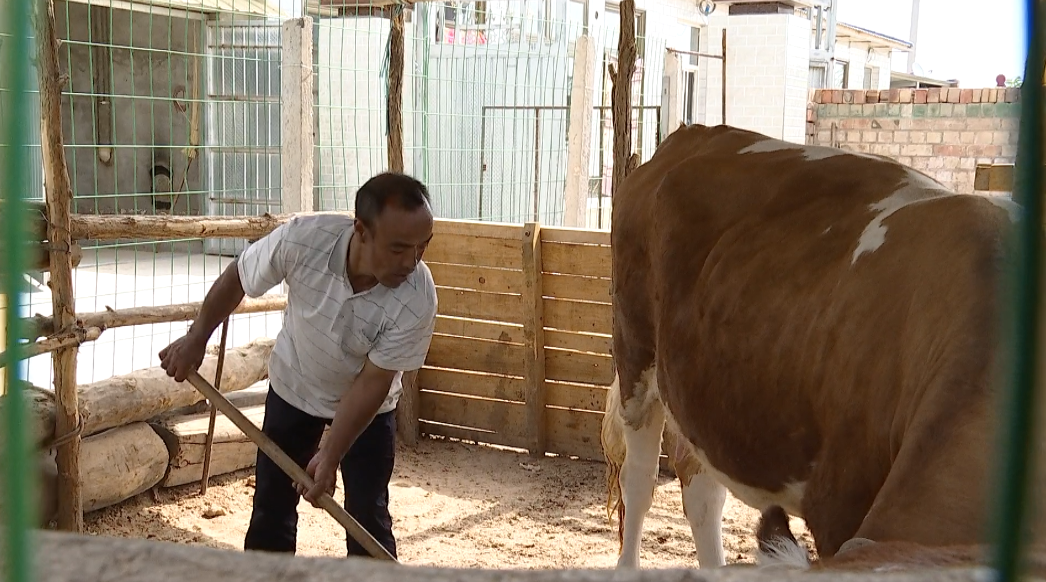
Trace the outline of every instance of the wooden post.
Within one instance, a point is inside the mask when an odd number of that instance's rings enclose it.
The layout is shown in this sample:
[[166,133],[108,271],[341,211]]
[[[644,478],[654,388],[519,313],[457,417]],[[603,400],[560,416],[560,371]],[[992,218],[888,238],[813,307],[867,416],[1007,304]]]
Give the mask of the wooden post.
[[281,26],[281,60],[281,169],[282,211],[286,213],[308,212],[314,210],[313,137],[313,107],[312,18],[306,17],[286,20]]
[[629,171],[629,162],[632,152],[631,127],[632,99],[632,80],[635,70],[636,49],[635,34],[635,0],[622,0],[619,5],[620,17],[620,29],[618,47],[618,61],[616,69],[611,73],[612,91],[613,156],[613,169],[611,189],[612,198]]
[[388,126],[387,141],[389,170],[396,172],[404,172],[404,166],[402,109],[403,101],[404,52],[405,21],[404,7],[398,5],[392,8],[391,16],[390,43],[390,55],[387,108],[387,120]]
[[528,428],[528,448],[532,456],[543,457],[547,449],[546,438],[545,409],[546,405],[544,339],[541,247],[540,226],[536,221],[524,224],[522,239],[523,265],[523,277],[524,283],[522,301],[523,310],[525,399],[526,403]]
[[419,370],[402,373],[402,393],[397,406],[396,418],[398,434],[403,443],[411,447],[417,446],[420,436],[420,387],[418,382]]
[[[50,282],[55,332],[61,333],[72,332],[75,324],[75,303],[72,279],[71,251],[72,245],[70,215],[73,195],[64,152],[61,109],[61,86],[54,12],[52,0],[39,0],[37,17],[38,67],[41,116],[42,157],[49,222],[48,237],[50,244]],[[74,436],[57,449],[58,529],[83,533],[83,506],[80,467],[80,436]],[[77,349],[76,345],[53,351],[55,402],[55,437],[61,438],[75,431],[80,422],[77,399],[76,368]]]
[[583,228],[587,226],[587,204],[589,193],[589,170],[591,154],[592,114],[594,104],[595,48],[591,37],[584,35],[576,39],[569,117],[567,173],[564,195],[564,226]]

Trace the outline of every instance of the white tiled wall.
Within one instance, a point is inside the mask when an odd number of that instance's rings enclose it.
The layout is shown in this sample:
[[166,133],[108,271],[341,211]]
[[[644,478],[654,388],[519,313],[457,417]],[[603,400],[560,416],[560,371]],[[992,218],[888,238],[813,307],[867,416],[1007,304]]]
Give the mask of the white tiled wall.
[[[805,142],[805,114],[808,89],[810,22],[802,17],[776,14],[728,16],[717,12],[710,19],[704,50],[718,53],[724,24],[727,29],[728,54],[727,63],[727,122],[732,125],[800,143]],[[718,123],[721,103],[721,94],[718,71],[705,74],[703,79],[708,85],[708,123]]]

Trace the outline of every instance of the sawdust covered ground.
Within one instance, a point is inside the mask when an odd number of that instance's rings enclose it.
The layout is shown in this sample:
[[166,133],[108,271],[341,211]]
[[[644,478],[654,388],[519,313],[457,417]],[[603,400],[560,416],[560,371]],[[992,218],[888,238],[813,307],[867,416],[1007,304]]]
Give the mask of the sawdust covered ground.
[[[616,529],[605,517],[604,464],[559,458],[535,460],[522,453],[440,439],[423,439],[416,451],[401,447],[391,487],[391,503],[401,562],[413,565],[498,568],[609,568],[615,565],[617,548]],[[197,484],[144,494],[126,502],[85,516],[87,533],[190,543],[229,549],[240,549],[252,509],[253,469],[213,478],[205,496],[200,496]],[[696,567],[696,555],[689,528],[682,511],[678,480],[661,477],[652,508],[645,521],[643,567]],[[344,556],[345,533],[329,515],[304,502],[299,506],[298,554],[313,556]],[[752,562],[756,543],[752,534],[759,514],[730,497],[724,511],[723,534],[728,562]],[[811,548],[811,540],[801,521],[793,519],[793,530]],[[341,484],[335,498],[342,500]]]

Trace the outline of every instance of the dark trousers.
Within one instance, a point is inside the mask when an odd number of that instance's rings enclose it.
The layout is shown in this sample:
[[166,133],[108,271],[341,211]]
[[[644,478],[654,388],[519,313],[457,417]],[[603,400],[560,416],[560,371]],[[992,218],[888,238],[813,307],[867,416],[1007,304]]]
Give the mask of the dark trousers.
[[[376,416],[355,442],[340,464],[345,495],[345,510],[396,558],[397,554],[389,506],[388,487],[394,467],[395,453],[395,410]],[[295,553],[298,517],[297,508],[300,498],[291,479],[259,449],[257,456],[256,481],[252,515],[244,544],[244,549]],[[276,394],[270,387],[266,400],[262,431],[303,468],[307,466],[317,449],[324,429],[331,421],[310,415],[290,405]],[[347,534],[347,555],[368,556],[366,550]]]

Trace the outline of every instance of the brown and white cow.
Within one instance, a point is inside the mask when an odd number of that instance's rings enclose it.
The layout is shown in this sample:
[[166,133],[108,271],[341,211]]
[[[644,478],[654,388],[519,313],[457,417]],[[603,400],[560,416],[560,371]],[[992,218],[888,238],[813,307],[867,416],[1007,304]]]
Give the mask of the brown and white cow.
[[671,133],[648,161],[631,173],[614,197],[612,225],[615,382],[607,407],[603,431],[611,504],[621,515],[619,567],[638,567],[642,521],[651,504],[663,429],[679,440],[669,451],[684,483],[683,499],[703,567],[723,565],[720,521],[726,488],[744,503],[762,511],[776,505],[807,522],[820,557],[831,557],[851,538],[936,545],[968,544],[983,541],[995,430],[998,287],[1008,253],[1005,239],[1020,210],[1009,201],[951,192],[927,176],[888,159],[831,148],[794,144],[732,127],[692,125]]

